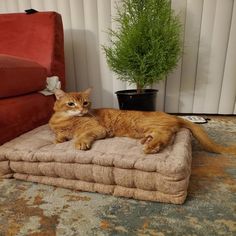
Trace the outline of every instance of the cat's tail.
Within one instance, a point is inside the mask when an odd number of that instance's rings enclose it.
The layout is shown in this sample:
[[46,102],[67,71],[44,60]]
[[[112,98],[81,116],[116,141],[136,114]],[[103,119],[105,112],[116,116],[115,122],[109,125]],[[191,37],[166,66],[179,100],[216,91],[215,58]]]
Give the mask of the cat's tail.
[[206,151],[223,154],[225,153],[229,154],[233,154],[236,155],[236,146],[223,146],[216,143],[211,139],[209,137],[202,127],[200,127],[200,125],[195,124],[187,120],[181,119],[183,118],[178,118],[178,119],[180,123],[181,127],[187,128],[187,129],[191,130],[191,131],[193,135],[199,142]]

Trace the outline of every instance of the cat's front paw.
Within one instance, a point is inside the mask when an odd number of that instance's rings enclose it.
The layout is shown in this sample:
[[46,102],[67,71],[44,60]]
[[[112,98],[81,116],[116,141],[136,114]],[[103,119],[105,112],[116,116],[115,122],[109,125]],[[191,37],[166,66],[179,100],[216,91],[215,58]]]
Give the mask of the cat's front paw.
[[91,147],[91,142],[84,140],[79,140],[81,141],[76,141],[75,145],[76,149],[83,150],[89,150]]

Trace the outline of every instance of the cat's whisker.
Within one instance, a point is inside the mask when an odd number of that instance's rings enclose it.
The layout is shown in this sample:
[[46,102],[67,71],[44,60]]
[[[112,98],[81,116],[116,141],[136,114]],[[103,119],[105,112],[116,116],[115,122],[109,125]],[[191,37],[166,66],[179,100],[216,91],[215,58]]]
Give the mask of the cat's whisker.
[[96,118],[96,116],[95,116],[91,113],[88,111],[88,114]]

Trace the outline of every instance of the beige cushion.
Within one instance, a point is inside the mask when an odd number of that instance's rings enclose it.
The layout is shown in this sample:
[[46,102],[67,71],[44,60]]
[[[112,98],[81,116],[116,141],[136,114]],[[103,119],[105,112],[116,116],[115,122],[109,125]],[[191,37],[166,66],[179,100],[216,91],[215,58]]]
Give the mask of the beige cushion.
[[191,171],[191,134],[187,129],[183,129],[177,133],[172,144],[160,153],[148,155],[142,153],[142,146],[138,140],[127,138],[113,138],[96,141],[91,150],[87,151],[75,150],[73,141],[58,144],[54,144],[54,135],[49,128],[48,125],[44,125],[0,146],[0,175],[4,178],[14,177],[14,178],[84,191],[96,192],[139,199],[172,203],[179,204],[183,203],[186,197],[188,184]]

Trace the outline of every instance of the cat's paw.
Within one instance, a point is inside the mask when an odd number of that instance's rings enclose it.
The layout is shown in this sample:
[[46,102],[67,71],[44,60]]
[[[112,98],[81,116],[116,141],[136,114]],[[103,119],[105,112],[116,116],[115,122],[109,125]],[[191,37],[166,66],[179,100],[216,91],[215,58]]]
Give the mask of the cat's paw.
[[148,154],[152,154],[160,152],[163,146],[162,144],[156,136],[150,135],[146,135],[141,141],[141,142],[143,145],[143,149],[144,153]]
[[75,145],[76,149],[83,150],[89,150],[91,147],[91,143],[85,140],[80,140],[82,141],[76,141]]
[[141,144],[147,144],[153,139],[152,135],[148,134],[149,135],[145,135],[145,137],[144,137],[140,140]]
[[155,147],[151,147],[150,145],[146,144],[143,146],[143,150],[145,154],[153,154],[158,153],[161,149],[160,145],[156,145]]

